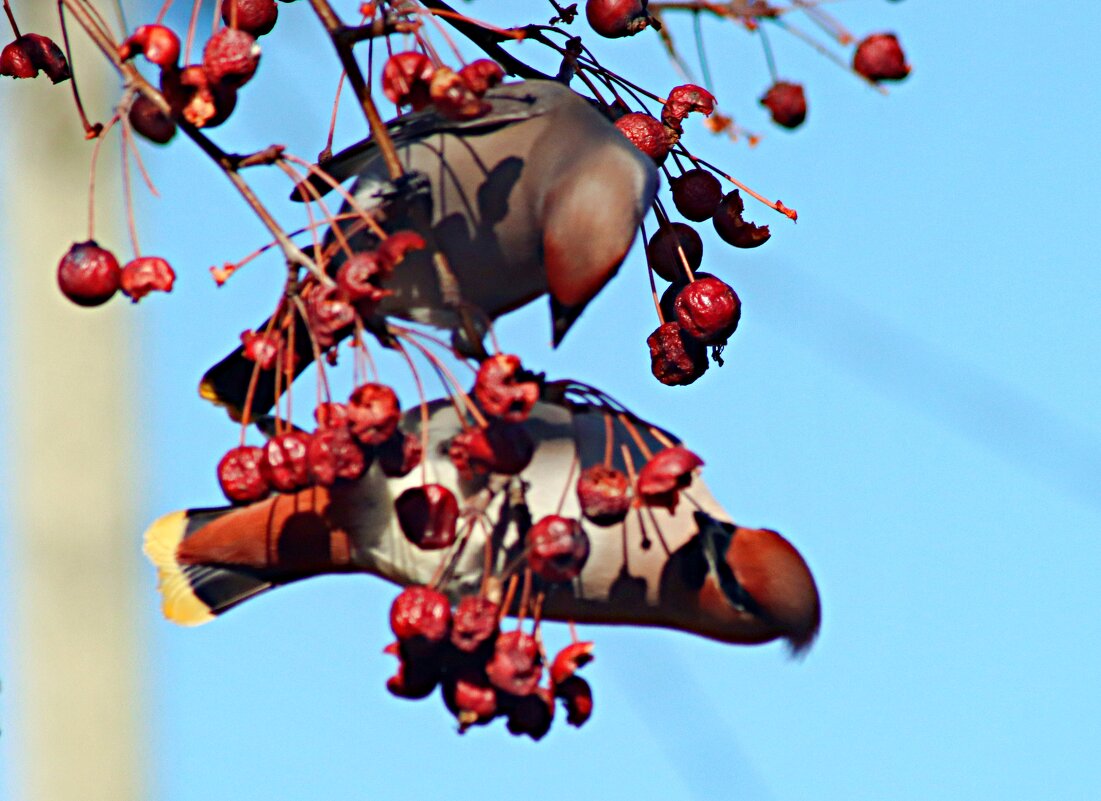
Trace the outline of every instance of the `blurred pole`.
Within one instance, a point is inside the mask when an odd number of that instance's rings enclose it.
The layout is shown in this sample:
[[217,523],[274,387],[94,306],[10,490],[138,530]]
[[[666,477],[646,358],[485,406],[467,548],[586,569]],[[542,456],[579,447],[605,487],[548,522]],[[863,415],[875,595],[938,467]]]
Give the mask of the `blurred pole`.
[[[5,206],[4,267],[7,333],[11,340],[5,381],[13,435],[8,451],[13,519],[10,575],[11,675],[4,676],[4,737],[13,760],[7,780],[18,798],[57,801],[137,801],[144,796],[145,774],[140,727],[143,694],[136,595],[140,541],[133,508],[133,432],[137,423],[131,380],[137,365],[126,298],[115,298],[106,308],[82,309],[64,300],[56,286],[56,264],[71,242],[87,238],[88,177],[92,143],[84,141],[68,84],[53,86],[41,76],[0,86],[7,150],[0,176]],[[97,240],[127,260],[120,209],[117,129],[103,145],[98,172]],[[86,37],[70,26],[79,85],[91,120],[106,122],[119,84],[100,56],[83,45]],[[15,3],[22,31],[40,32],[61,41],[54,2]]]

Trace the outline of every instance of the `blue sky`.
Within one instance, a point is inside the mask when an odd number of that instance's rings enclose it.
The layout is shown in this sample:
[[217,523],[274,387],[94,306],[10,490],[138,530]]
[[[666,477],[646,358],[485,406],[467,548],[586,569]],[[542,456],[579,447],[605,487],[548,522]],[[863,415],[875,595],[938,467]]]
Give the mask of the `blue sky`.
[[[743,300],[743,320],[722,367],[685,389],[664,389],[650,377],[644,340],[654,325],[643,264],[636,252],[555,353],[541,302],[501,322],[501,340],[538,368],[595,382],[697,447],[712,490],[739,522],[778,529],[796,543],[815,571],[825,606],[822,636],[805,660],[790,661],[782,647],[736,648],[673,633],[587,627],[599,650],[587,674],[596,692],[596,716],[580,731],[559,724],[541,744],[509,737],[499,724],[459,737],[440,703],[396,701],[383,688],[393,660],[381,654],[392,587],[368,578],[326,578],[283,588],[200,629],[183,630],[160,620],[149,570],[144,717],[150,732],[152,797],[169,801],[202,798],[497,798],[764,799],[1096,799],[1100,793],[1101,639],[1096,573],[1101,561],[1101,339],[1097,313],[1101,282],[1092,246],[1101,214],[1098,91],[1089,70],[1101,9],[1075,3],[1052,14],[1025,2],[955,4],[859,2],[831,5],[856,34],[898,30],[915,70],[884,99],[789,38],[773,33],[781,75],[806,83],[811,113],[798,133],[774,129],[754,102],[769,81],[755,41],[730,26],[706,32],[724,110],[767,135],[753,151],[689,127],[689,145],[751,185],[799,210],[797,226],[750,203],[749,215],[772,225],[773,239],[757,251],[732,251],[705,231],[705,268],[731,282]],[[171,258],[182,275],[176,293],[137,306],[145,368],[142,521],[177,508],[220,503],[213,465],[236,437],[234,427],[194,395],[198,377],[274,300],[278,259],[259,261],[215,291],[205,267],[247,254],[264,235],[210,167],[179,142],[149,158],[164,199],[144,209],[146,246]],[[259,76],[242,96],[241,114],[216,134],[241,152],[269,143],[271,127],[302,156],[319,150],[327,122],[330,53],[317,48],[307,4],[286,5]],[[659,90],[679,82],[647,38],[596,44],[597,51]],[[481,2],[484,17],[506,23],[524,20],[527,3]],[[349,142],[360,124],[348,108],[338,134]],[[261,183],[273,198],[284,194],[275,178]]]

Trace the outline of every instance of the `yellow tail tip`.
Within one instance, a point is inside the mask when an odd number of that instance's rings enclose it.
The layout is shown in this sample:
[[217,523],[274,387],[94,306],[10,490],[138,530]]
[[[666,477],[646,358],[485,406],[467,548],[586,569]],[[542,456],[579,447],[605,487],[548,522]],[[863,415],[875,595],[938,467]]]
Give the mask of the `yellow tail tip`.
[[189,514],[186,510],[171,513],[156,520],[145,533],[143,551],[157,570],[158,582],[157,586],[162,598],[162,612],[166,618],[178,624],[188,626],[198,625],[212,620],[216,615],[195,593],[177,558],[177,550],[187,531]]

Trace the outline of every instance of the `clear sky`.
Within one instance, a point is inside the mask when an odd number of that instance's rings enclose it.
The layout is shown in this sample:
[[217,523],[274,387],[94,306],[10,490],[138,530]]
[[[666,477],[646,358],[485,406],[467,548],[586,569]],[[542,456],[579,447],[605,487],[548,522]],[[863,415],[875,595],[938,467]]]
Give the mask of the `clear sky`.
[[[720,103],[744,124],[767,135],[753,151],[690,126],[688,143],[747,183],[799,210],[797,226],[749,202],[749,215],[772,225],[773,239],[757,251],[727,249],[705,226],[705,268],[731,282],[743,300],[743,321],[726,354],[728,363],[687,389],[664,388],[650,377],[645,338],[655,325],[642,261],[636,252],[555,353],[550,350],[546,307],[540,302],[501,322],[498,335],[534,367],[596,383],[688,441],[707,462],[705,478],[737,521],[780,530],[800,548],[815,572],[825,607],[822,635],[805,659],[791,662],[780,645],[741,649],[667,632],[582,628],[597,644],[597,660],[585,670],[596,694],[596,715],[582,730],[559,724],[540,744],[510,737],[499,723],[459,737],[440,702],[399,702],[384,689],[394,661],[382,654],[393,587],[363,576],[317,579],[280,589],[196,630],[161,621],[149,570],[145,715],[151,734],[153,797],[167,801],[208,798],[327,799],[713,799],[780,801],[882,799],[1095,799],[1101,796],[1101,616],[1101,406],[1101,279],[1092,247],[1101,210],[1100,102],[1093,69],[1101,12],[1094,4],[936,3],[855,0],[830,6],[858,34],[895,29],[914,64],[913,76],[883,99],[788,36],[772,34],[781,74],[806,85],[811,110],[804,129],[790,134],[772,127],[754,102],[769,80],[755,40],[730,26],[707,29]],[[171,258],[181,275],[175,295],[141,303],[145,485],[142,520],[177,508],[220,504],[213,465],[236,438],[235,427],[195,395],[198,375],[273,305],[277,257],[257,262],[216,292],[204,269],[249,253],[265,235],[210,167],[178,141],[149,160],[164,199],[145,210],[146,246]],[[332,56],[317,41],[307,3],[286,5],[259,75],[242,95],[241,115],[215,134],[241,152],[269,143],[271,126],[302,156],[317,153],[325,135]],[[649,36],[623,43],[594,42],[598,52],[660,91],[679,82]],[[482,16],[505,24],[550,15],[542,3],[473,3]],[[361,125],[348,108],[337,136],[348,143]]]

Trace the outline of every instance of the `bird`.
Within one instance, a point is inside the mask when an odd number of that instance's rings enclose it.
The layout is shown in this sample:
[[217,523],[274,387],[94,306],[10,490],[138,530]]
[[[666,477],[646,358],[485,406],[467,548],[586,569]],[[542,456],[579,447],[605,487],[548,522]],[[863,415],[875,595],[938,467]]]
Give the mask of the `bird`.
[[[375,141],[369,139],[345,149],[321,165],[335,183],[355,178],[351,193],[360,208],[383,210],[382,227],[389,233],[410,228],[421,233],[444,254],[458,285],[461,307],[448,302],[430,249],[410,252],[385,284],[391,294],[377,305],[377,313],[453,330],[460,329],[464,307],[481,328],[457,342],[478,349],[485,324],[546,294],[550,297],[553,343],[557,346],[589,302],[618,271],[657,192],[657,173],[653,160],[641,153],[593,103],[557,81],[531,80],[494,86],[485,96],[490,111],[474,120],[450,120],[431,107],[399,117],[387,125],[408,177],[394,184]],[[229,408],[231,415],[240,418],[252,367],[239,348],[206,372],[199,390],[204,397]],[[250,413],[262,414],[273,406],[275,387],[270,375],[260,377]],[[416,202],[392,202],[404,188],[421,188],[430,195],[418,216]],[[297,370],[313,361],[307,336],[298,337]],[[369,249],[378,243],[368,231],[351,234],[352,249]],[[311,177],[312,192],[323,194],[332,188],[330,182]],[[338,252],[329,267],[338,269],[345,257]]]
[[[537,402],[524,425],[535,444],[533,460],[516,478],[493,476],[472,483],[461,477],[448,457],[448,444],[464,427],[450,401],[430,402],[425,465],[402,478],[387,478],[375,464],[359,480],[272,496],[248,505],[183,510],[163,516],[147,529],[144,551],[156,569],[164,616],[180,625],[200,625],[273,588],[318,575],[346,573],[373,575],[403,587],[430,583],[445,552],[422,550],[404,537],[394,511],[394,498],[427,480],[448,487],[464,506],[478,505],[495,525],[515,526],[517,504],[522,503],[527,521],[554,513],[582,520],[578,497],[571,490],[579,470],[615,454],[614,467],[624,470],[627,452],[635,465],[646,463],[644,448],[655,452],[677,438],[635,417],[632,433],[619,423],[608,425],[604,406],[558,397]],[[821,621],[820,597],[811,570],[797,549],[776,531],[735,525],[698,476],[673,511],[663,508],[633,509],[622,523],[600,524],[583,520],[591,550],[577,579],[548,586],[541,616],[549,620],[664,627],[728,643],[757,644],[783,639],[794,654],[804,653],[814,641]],[[486,536],[494,536],[476,527],[441,587],[453,602],[484,587]],[[496,544],[492,571],[522,559],[525,540],[514,526]],[[422,415],[416,408],[406,414],[402,428],[419,436]]]

